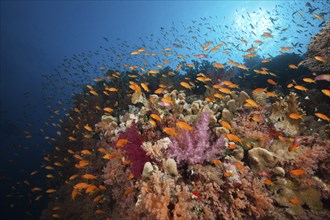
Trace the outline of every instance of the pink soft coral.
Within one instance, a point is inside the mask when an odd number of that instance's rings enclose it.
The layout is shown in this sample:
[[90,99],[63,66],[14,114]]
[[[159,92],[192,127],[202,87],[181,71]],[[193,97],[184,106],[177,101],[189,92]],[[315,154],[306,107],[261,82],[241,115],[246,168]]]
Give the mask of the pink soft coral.
[[175,158],[178,163],[184,161],[190,163],[188,164],[202,163],[206,160],[214,159],[217,156],[223,154],[225,150],[224,145],[224,137],[222,136],[216,140],[213,144],[210,143],[211,133],[210,135],[209,127],[210,115],[205,112],[201,112],[199,120],[196,122],[194,131],[183,131],[175,138],[170,139],[172,142],[169,146],[167,153],[169,157]]

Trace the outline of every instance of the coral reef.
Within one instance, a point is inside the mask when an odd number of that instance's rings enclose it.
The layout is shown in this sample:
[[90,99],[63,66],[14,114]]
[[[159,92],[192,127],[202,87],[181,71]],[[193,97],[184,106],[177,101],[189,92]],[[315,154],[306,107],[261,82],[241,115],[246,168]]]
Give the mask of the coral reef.
[[[319,31],[315,36],[313,36],[308,46],[307,59],[305,60],[304,65],[308,67],[311,71],[315,71],[321,73],[329,73],[330,69],[330,57],[329,59],[330,51],[330,44],[329,46],[330,38],[330,21],[327,21],[326,26]],[[316,58],[321,56],[321,60]]]
[[297,101],[296,94],[292,93],[290,93],[288,97],[285,98],[287,99],[281,99],[277,101],[277,102],[273,104],[271,113],[269,118],[273,123],[275,128],[280,131],[289,136],[297,136],[301,131],[302,127],[300,126],[302,121],[301,119],[293,119],[288,116],[293,113],[293,114],[302,115],[304,114],[304,112],[300,107],[299,109],[299,105]]
[[[68,115],[68,120],[62,124],[64,132],[57,151],[46,160],[63,158],[63,165],[55,164],[60,171],[56,183],[65,183],[55,191],[42,219],[50,219],[54,213],[53,209],[61,204],[75,209],[57,209],[55,214],[69,220],[71,215],[82,219],[183,219],[326,219],[330,214],[327,204],[329,200],[329,163],[330,157],[327,119],[320,121],[305,110],[305,98],[301,91],[287,93],[281,92],[280,85],[272,85],[272,89],[251,87],[243,91],[239,85],[230,81],[225,70],[216,69],[208,62],[194,62],[195,68],[181,67],[187,74],[180,74],[168,68],[150,71],[150,74],[140,75],[134,71],[122,74],[111,71],[107,71],[109,81],[99,82],[89,88],[84,95],[78,95],[75,107]],[[275,58],[283,62],[287,56],[299,61],[298,56],[285,54]],[[270,70],[263,69],[264,73],[271,75]],[[285,81],[287,76],[278,76]],[[257,61],[250,60],[249,65]],[[319,135],[314,133],[323,130]],[[82,213],[76,211],[80,208]]]

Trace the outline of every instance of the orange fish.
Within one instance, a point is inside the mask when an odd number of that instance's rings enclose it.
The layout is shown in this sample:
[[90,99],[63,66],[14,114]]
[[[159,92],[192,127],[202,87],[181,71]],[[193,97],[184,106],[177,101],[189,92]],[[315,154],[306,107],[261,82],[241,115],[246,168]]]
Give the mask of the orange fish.
[[159,72],[159,70],[149,70],[149,73],[152,74],[158,74]]
[[156,94],[161,94],[165,93],[165,90],[163,88],[159,88],[153,92]]
[[149,89],[146,83],[141,83],[142,88],[147,92],[149,92]]
[[92,132],[93,131],[92,126],[91,128],[88,124],[83,127],[88,131]]
[[253,115],[251,119],[254,121],[259,123],[260,121],[261,123],[261,119],[262,120],[260,116],[254,115],[254,117]]
[[96,197],[95,197],[93,201],[95,203],[99,201],[103,198],[104,195],[100,195]]
[[212,163],[219,166],[223,164],[222,163],[220,160],[214,159],[210,161],[212,162],[210,163]]
[[186,82],[180,82],[180,85],[188,89],[191,89],[190,85]]
[[330,97],[330,90],[326,89],[321,90],[322,92],[323,93],[327,96]]
[[270,97],[277,97],[277,94],[273,92],[266,92],[266,95]]
[[134,82],[130,82],[130,86],[129,86],[132,90],[136,91],[141,92],[142,90],[140,86]]
[[292,64],[291,65],[290,63],[289,68],[294,69],[298,69],[298,67],[296,65]]
[[150,118],[149,123],[154,127],[158,126],[157,125],[155,121],[151,119]]
[[176,123],[177,127],[178,127],[182,129],[190,131],[194,129],[190,126],[190,125],[183,121],[180,121]]
[[320,118],[329,122],[330,120],[330,118],[325,115],[321,113],[315,113],[315,117],[316,116]]
[[236,144],[232,142],[230,144],[229,142],[228,148],[231,149],[235,149],[236,148]]
[[71,136],[70,136],[67,138],[71,141],[77,141],[77,139],[75,137]]
[[306,87],[299,85],[295,85],[294,88],[301,91],[307,91],[308,89]]
[[251,58],[256,56],[256,54],[252,53],[245,55],[242,57],[247,58]]
[[282,143],[286,143],[286,140],[283,136],[279,135],[278,137],[279,139]]
[[52,170],[55,169],[51,166],[46,166],[45,169],[50,170]]
[[244,165],[242,163],[238,162],[236,162],[235,165],[238,169],[243,169],[244,167]]
[[159,121],[160,123],[162,120],[162,118],[156,114],[152,114],[149,116],[155,120]]
[[57,191],[54,189],[49,189],[45,192],[48,193],[53,193]]
[[223,44],[219,44],[217,45],[208,52],[216,52],[222,45]]
[[299,115],[296,113],[291,113],[289,116],[290,118],[296,120],[300,119],[303,120],[302,116],[304,115]]
[[219,93],[215,93],[214,96],[216,98],[223,99],[225,97]]
[[93,137],[93,135],[91,134],[84,134],[83,137],[87,139],[89,139]]
[[274,36],[270,35],[272,34],[268,32],[264,32],[262,35],[263,37],[267,38],[271,38]]
[[231,125],[226,121],[222,120],[220,123],[222,126],[226,128],[230,131],[234,130],[233,129]]
[[213,65],[213,67],[218,68],[222,68],[223,70],[224,66],[220,63],[215,62]]
[[275,81],[271,79],[267,79],[267,82],[272,85],[277,85],[277,81],[276,83]]
[[219,91],[226,94],[232,94],[232,91],[231,90],[227,88],[222,87],[218,89],[220,90]]
[[94,95],[97,96],[98,96],[98,93],[94,90],[90,90],[89,92]]
[[253,90],[252,93],[255,94],[263,92],[266,92],[266,88],[257,88]]
[[131,172],[128,176],[129,181],[130,180],[134,178],[134,174]]
[[132,188],[127,188],[124,192],[125,197],[126,196],[134,191],[134,189]]
[[323,62],[324,64],[325,60],[323,57],[319,56],[315,56],[314,58],[318,61]]
[[71,176],[70,175],[69,180],[72,180],[78,177],[78,175],[76,174]]
[[293,83],[291,83],[287,85],[287,88],[292,88],[293,87]]
[[226,172],[224,172],[224,176],[226,177],[230,177],[234,174],[232,172],[228,171]]
[[116,143],[116,147],[122,147],[126,145],[127,143],[131,143],[127,140],[129,139],[118,139]]
[[79,189],[77,190],[84,189],[85,189],[90,185],[84,182],[80,182],[82,183],[77,183],[74,187],[74,189]]
[[292,170],[290,171],[292,175],[297,176],[302,175],[306,172],[302,169],[294,169],[296,170]]
[[294,150],[296,150],[300,147],[298,145],[294,144],[288,147],[288,151],[290,152]]
[[281,50],[286,51],[291,50],[293,48],[291,47],[281,47]]
[[109,107],[106,107],[102,109],[104,110],[104,111],[109,113],[113,112],[113,109]]
[[55,213],[51,215],[53,216],[51,217],[56,218],[60,218],[60,215],[56,213]]
[[196,80],[203,82],[211,81],[211,79],[207,77],[197,77]]
[[107,89],[108,91],[113,92],[117,92],[118,90],[118,89],[114,87],[111,87]]
[[98,150],[101,154],[102,153],[106,154],[106,150],[104,148],[100,147],[99,149],[98,147]]
[[173,103],[171,99],[167,98],[166,99],[165,97],[160,100],[163,102],[169,104],[172,106],[173,106]]
[[173,128],[165,127],[163,130],[165,133],[171,136],[177,136],[178,134]]
[[256,107],[256,108],[260,106],[253,100],[251,99],[246,99],[246,104],[249,104],[247,105],[243,105],[246,106]]
[[82,161],[79,161],[79,166],[81,167],[85,167],[89,165],[89,161],[84,160],[80,160]]
[[310,78],[303,78],[303,81],[309,83],[316,83],[315,80],[314,80]]
[[272,185],[273,183],[271,180],[267,179],[266,179],[263,181],[265,185]]
[[106,190],[107,188],[103,185],[99,185],[99,189],[102,190]]
[[90,151],[85,149],[86,150],[82,150],[81,153],[87,155],[91,155],[91,152]]
[[31,189],[31,190],[35,192],[37,191],[41,191],[43,190],[39,187],[35,187]]
[[81,177],[83,178],[88,179],[96,179],[97,177],[91,174],[85,174]]
[[94,212],[97,214],[104,214],[105,212],[105,211],[98,209]]
[[238,88],[238,85],[229,81],[225,80],[224,79],[223,84],[229,87],[230,88]]
[[117,157],[119,155],[115,154],[109,154],[111,153],[105,155],[104,154],[103,159],[109,159],[109,160]]
[[289,202],[295,205],[302,203],[301,202],[301,200],[297,199],[290,199]]
[[87,188],[85,191],[85,193],[89,193],[87,194],[91,195],[98,189],[95,185],[91,185],[88,187]]
[[233,134],[226,134],[227,139],[230,141],[237,142],[241,142],[241,139],[237,136]]

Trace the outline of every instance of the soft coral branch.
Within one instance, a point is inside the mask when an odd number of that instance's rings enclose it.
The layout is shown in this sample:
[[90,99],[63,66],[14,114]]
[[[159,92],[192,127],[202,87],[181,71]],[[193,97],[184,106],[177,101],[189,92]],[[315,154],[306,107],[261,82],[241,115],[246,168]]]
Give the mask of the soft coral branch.
[[148,161],[152,160],[147,156],[145,152],[142,148],[141,146],[143,142],[143,137],[139,134],[139,130],[134,122],[129,129],[125,132],[121,133],[118,138],[119,139],[127,139],[128,143],[123,147],[124,151],[124,155],[131,161],[131,170],[134,176],[134,177],[139,178],[141,175],[143,168],[144,164]]
[[175,158],[179,162],[184,161],[190,163],[188,164],[202,163],[206,160],[214,159],[217,156],[223,154],[225,150],[224,145],[224,137],[222,136],[216,140],[213,144],[210,141],[211,136],[209,128],[210,115],[205,112],[201,112],[199,120],[196,122],[194,131],[183,131],[175,138],[171,139],[172,143],[170,144],[167,152],[168,156]]

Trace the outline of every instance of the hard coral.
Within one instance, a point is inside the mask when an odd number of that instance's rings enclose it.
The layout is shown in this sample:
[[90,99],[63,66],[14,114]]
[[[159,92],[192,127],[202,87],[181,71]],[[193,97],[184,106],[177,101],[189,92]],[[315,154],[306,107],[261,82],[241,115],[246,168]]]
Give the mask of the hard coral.
[[[320,30],[318,34],[313,37],[308,47],[308,51],[307,55],[308,57],[304,65],[308,67],[310,70],[320,72],[329,72],[330,70],[330,61],[329,57],[330,43],[329,45],[330,39],[330,21],[328,21],[326,26],[322,29]],[[315,56],[319,56],[326,60],[322,62],[321,62],[315,59]]]
[[176,137],[171,138],[172,143],[170,144],[167,152],[168,156],[175,158],[179,162],[188,162],[189,164],[202,163],[206,160],[209,160],[216,157],[218,155],[222,155],[225,150],[224,145],[225,147],[223,135],[219,138],[212,144],[210,142],[211,136],[209,128],[210,115],[205,112],[201,112],[199,117],[200,117],[195,126],[195,129],[192,131],[183,131]]
[[272,105],[272,109],[270,117],[270,119],[273,123],[275,128],[280,131],[289,136],[295,136],[302,132],[302,128],[300,125],[302,121],[300,119],[298,120],[291,119],[289,116],[291,113],[295,113],[299,115],[305,114],[304,113],[304,112],[300,107],[299,109],[299,104],[297,100],[297,95],[294,93],[290,93],[285,99],[281,99]]

